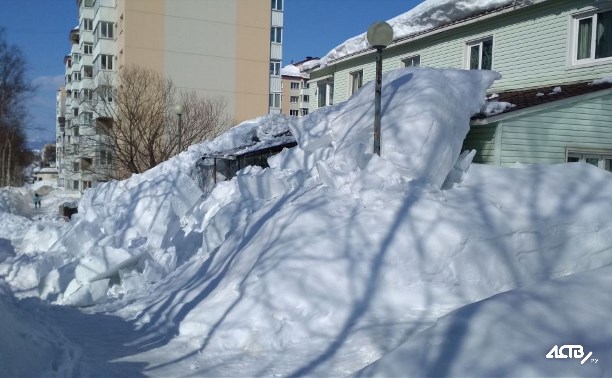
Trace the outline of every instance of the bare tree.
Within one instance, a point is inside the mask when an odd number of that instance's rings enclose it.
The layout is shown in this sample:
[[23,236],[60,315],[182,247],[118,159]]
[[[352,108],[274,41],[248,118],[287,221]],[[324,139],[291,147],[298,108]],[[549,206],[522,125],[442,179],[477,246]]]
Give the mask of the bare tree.
[[4,29],[0,28],[0,186],[11,185],[20,185],[23,181],[23,170],[29,163],[29,155],[26,150],[25,145],[26,139],[23,130],[24,126],[23,121],[25,95],[33,90],[27,82],[25,76],[26,62],[19,48],[6,42],[4,35]]
[[198,96],[195,92],[178,92],[172,81],[153,70],[134,66],[122,67],[117,76],[106,76],[98,87],[93,107],[99,117],[95,125],[96,143],[112,153],[113,169],[109,172],[113,178],[123,178],[133,173],[141,173],[166,160],[178,152],[179,137],[178,128],[178,119],[173,106],[180,101],[184,106],[181,139],[183,147],[215,136],[229,125],[229,118],[225,113],[226,103],[221,99],[213,99]]

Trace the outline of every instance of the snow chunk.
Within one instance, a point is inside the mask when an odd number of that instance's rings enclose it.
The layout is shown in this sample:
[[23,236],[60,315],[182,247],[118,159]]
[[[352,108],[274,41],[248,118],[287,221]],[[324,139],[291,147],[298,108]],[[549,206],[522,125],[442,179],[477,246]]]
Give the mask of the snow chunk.
[[488,101],[484,106],[481,111],[485,115],[490,116],[502,113],[512,108],[516,107],[517,105],[506,102],[494,100],[492,101]]
[[610,83],[612,84],[612,76],[607,76],[609,77],[602,77],[604,78],[594,80],[591,84],[592,85],[599,85],[603,84]]
[[292,64],[287,65],[281,68],[281,75],[299,77],[303,76],[302,75],[300,68]]
[[[381,156],[404,171],[404,175],[430,183],[439,188],[453,167],[460,152],[463,141],[469,129],[469,118],[479,111],[484,102],[483,92],[501,75],[491,71],[461,70],[450,69],[440,70],[425,68],[414,69],[406,68],[383,74],[382,104],[383,112],[381,124]],[[295,125],[289,125],[301,149],[312,151],[322,148],[332,148],[335,165],[341,166],[343,171],[361,168],[366,161],[355,156],[361,145],[366,147],[362,154],[371,155],[373,142],[374,99],[374,82],[369,82],[346,102],[319,110],[299,119]],[[442,105],[446,111],[439,111]]]

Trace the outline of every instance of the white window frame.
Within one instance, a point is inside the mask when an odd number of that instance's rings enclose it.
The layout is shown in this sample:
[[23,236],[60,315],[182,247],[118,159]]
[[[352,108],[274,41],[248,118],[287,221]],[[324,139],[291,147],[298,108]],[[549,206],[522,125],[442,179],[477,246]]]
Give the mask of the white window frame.
[[[323,107],[333,105],[333,99],[334,85],[333,81],[328,78],[320,81],[316,82],[317,87],[315,90],[315,94],[317,97],[317,107]],[[324,88],[324,92],[321,95],[321,89]]]
[[272,28],[271,26],[271,42],[281,44],[282,42],[282,27],[273,26]]
[[282,11],[283,9],[283,0],[272,0],[272,10],[278,11]]
[[270,93],[269,96],[269,106],[270,108],[274,108],[276,109],[281,108],[281,93]]
[[[82,65],[83,73],[82,78],[92,78],[93,76],[93,66],[85,65],[83,67]],[[89,70],[89,74],[88,76],[88,72]]]
[[291,82],[290,84],[290,88],[293,90],[300,89],[300,83],[298,82]]
[[290,103],[298,103],[299,101],[299,96],[290,96]]
[[350,93],[351,95],[355,93],[363,84],[363,69],[360,69],[349,73],[349,83]]
[[99,64],[98,69],[103,70],[113,70],[113,55],[103,54],[98,55],[98,60]]
[[96,35],[98,38],[113,39],[114,39],[114,24],[113,22],[105,21],[99,21],[96,30],[97,31]]
[[301,110],[302,116],[303,116],[307,115],[309,110],[307,109],[309,108],[302,108]]
[[[583,12],[571,15],[571,20],[570,35],[569,39],[570,43],[570,66],[584,66],[606,64],[612,63],[612,57],[599,58],[595,58],[596,46],[596,28],[594,27],[597,23],[598,14],[612,11],[612,7],[610,6],[597,9],[593,9],[586,12]],[[591,49],[589,58],[583,59],[578,59],[578,43],[579,21],[589,18],[592,19]]]
[[273,76],[280,76],[281,74],[281,61],[279,60],[271,60],[270,63],[270,75]]
[[[420,61],[421,63],[421,57],[418,53],[417,55],[408,56],[401,59],[402,65],[405,68],[415,67],[419,67],[421,66]],[[416,59],[418,59],[418,64],[416,65],[414,65],[415,58]],[[413,64],[408,65],[409,62]]]
[[[570,158],[576,158],[580,162],[587,163],[587,159],[597,159],[597,167],[608,171],[612,172],[612,150],[595,150],[581,149],[568,148],[566,151],[566,156],[565,161],[568,162]],[[606,160],[610,160],[609,165],[606,170]]]
[[299,110],[290,110],[289,113],[289,115],[294,116],[299,116]]
[[488,41],[492,41],[491,62],[491,66],[489,69],[493,70],[494,66],[495,44],[493,36],[489,36],[478,39],[466,42],[465,54],[464,67],[467,69],[471,69],[471,49],[475,46],[479,46],[479,57],[478,68],[474,68],[480,70],[481,70],[483,61],[483,43]]
[[92,55],[93,51],[93,45],[92,43],[84,42],[83,45],[83,54],[88,55]]
[[84,18],[83,21],[83,30],[88,31],[92,31],[93,29],[93,19]]
[[93,90],[88,88],[84,88],[81,92],[81,96],[84,101],[92,101],[93,99]]

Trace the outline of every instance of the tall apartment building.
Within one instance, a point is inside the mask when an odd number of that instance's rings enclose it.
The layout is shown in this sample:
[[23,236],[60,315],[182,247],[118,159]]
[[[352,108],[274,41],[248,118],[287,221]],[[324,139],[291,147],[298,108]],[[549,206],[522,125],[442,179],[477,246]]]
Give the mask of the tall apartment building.
[[108,73],[115,73],[124,66],[133,65],[153,69],[172,80],[178,89],[193,90],[204,96],[225,98],[227,113],[237,122],[267,114],[280,112],[283,23],[283,0],[115,0],[77,0],[79,25],[70,32],[71,51],[65,58],[66,80],[64,92],[58,90],[58,103],[65,102],[64,107],[58,107],[57,135],[58,167],[60,171],[59,185],[81,191],[101,181],[101,177],[88,172],[111,167],[112,161],[111,153],[92,146],[84,146],[82,137],[87,135],[89,141],[96,139],[94,125],[99,116],[90,105],[94,96],[103,92],[101,78]]

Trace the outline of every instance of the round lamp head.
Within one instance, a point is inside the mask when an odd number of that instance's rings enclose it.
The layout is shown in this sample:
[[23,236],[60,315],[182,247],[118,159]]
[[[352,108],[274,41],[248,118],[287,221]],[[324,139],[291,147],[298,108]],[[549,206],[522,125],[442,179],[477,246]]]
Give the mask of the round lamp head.
[[174,109],[177,115],[182,115],[184,112],[184,106],[182,104],[179,104],[175,105]]
[[392,42],[393,38],[393,29],[387,22],[379,21],[374,23],[368,28],[366,37],[368,42],[372,47],[377,48],[385,48]]

